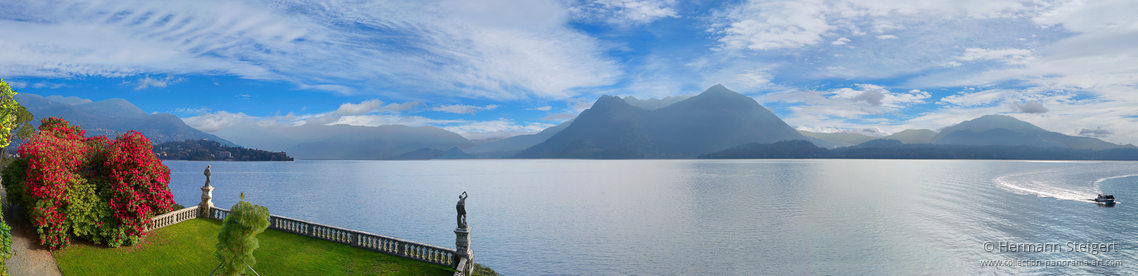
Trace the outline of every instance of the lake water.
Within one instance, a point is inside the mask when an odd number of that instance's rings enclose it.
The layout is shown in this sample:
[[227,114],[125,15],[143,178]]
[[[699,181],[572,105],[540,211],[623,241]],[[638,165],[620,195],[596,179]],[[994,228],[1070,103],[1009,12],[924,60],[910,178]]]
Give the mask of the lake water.
[[[426,161],[164,162],[172,171],[171,189],[178,203],[188,206],[198,204],[206,163],[212,166],[215,205],[228,209],[244,191],[247,201],[267,207],[274,214],[453,248],[457,196],[466,190],[474,260],[507,275],[604,275],[971,274],[1134,274],[1137,263],[1138,162],[1057,162],[942,160],[456,160]],[[999,243],[1062,244],[1045,252],[1000,252]],[[1122,266],[1019,266],[1047,261],[1122,261]],[[1113,251],[1102,253],[1068,251],[1067,243],[1117,243]],[[1101,208],[1087,201],[1101,191],[1114,194],[1120,203],[1114,208]],[[983,260],[1018,260],[1020,265],[993,267],[980,265]]]

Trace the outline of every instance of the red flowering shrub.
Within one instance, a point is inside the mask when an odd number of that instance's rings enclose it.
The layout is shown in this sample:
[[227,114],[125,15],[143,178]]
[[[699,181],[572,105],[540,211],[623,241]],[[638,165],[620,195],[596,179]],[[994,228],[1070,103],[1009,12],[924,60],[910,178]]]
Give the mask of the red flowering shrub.
[[[140,238],[144,233],[146,224],[150,222],[150,217],[170,211],[174,201],[168,187],[170,170],[152,153],[152,145],[150,141],[138,132],[131,131],[121,135],[112,143],[108,149],[104,166],[110,171],[107,176],[113,190],[109,203],[114,212],[114,216],[125,229],[126,235],[133,239]],[[132,245],[135,240],[127,243]]]
[[53,250],[69,243],[68,230],[61,208],[68,202],[66,191],[69,183],[77,182],[81,177],[77,174],[83,164],[86,148],[84,132],[77,127],[70,127],[66,121],[52,117],[41,121],[40,131],[17,149],[22,159],[27,159],[27,165],[25,182],[27,197],[23,197],[25,206],[32,223],[40,235],[40,243]]
[[[170,171],[152,152],[150,141],[138,132],[131,131],[118,136],[113,142],[102,136],[85,139],[83,130],[55,117],[43,120],[37,133],[19,148],[21,165],[5,168],[3,184],[13,193],[12,199],[25,207],[40,236],[40,243],[52,250],[68,245],[70,233],[98,244],[105,243],[109,246],[134,245],[145,233],[145,225],[150,222],[150,217],[170,211],[174,202],[168,187]],[[14,170],[25,170],[22,175]]]

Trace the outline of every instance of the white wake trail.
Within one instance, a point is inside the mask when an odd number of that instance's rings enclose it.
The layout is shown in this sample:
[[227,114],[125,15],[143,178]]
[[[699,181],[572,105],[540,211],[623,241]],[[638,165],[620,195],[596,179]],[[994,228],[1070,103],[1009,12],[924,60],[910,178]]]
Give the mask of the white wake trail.
[[997,186],[1012,193],[1028,195],[1035,195],[1041,197],[1051,197],[1059,199],[1084,201],[1089,199],[1093,199],[1101,192],[1100,183],[1109,179],[1134,176],[1138,175],[1138,163],[1124,162],[1084,163],[1079,162],[1069,166],[1020,172],[1010,174],[997,177],[992,180]]

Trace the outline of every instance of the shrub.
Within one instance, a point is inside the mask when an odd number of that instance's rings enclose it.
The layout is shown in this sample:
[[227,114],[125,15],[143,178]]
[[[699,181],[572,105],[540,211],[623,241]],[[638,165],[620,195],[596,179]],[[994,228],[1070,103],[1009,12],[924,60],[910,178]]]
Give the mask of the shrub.
[[69,126],[66,121],[53,117],[42,120],[39,133],[34,135],[18,149],[20,157],[28,159],[25,182],[27,194],[21,197],[33,225],[39,234],[41,244],[53,250],[69,244],[67,225],[61,210],[68,199],[65,194],[68,184],[78,182],[80,177],[77,173],[84,160],[87,147],[84,141],[84,132],[77,127]]
[[221,275],[236,275],[246,273],[247,266],[252,267],[255,263],[255,259],[252,253],[259,245],[256,235],[265,231],[269,224],[269,213],[267,208],[244,201],[244,194],[241,193],[239,202],[232,207],[228,216],[223,220],[222,227],[218,235],[218,240],[216,256],[221,263]]
[[478,263],[474,263],[472,269],[471,276],[498,276],[499,274],[495,271],[489,267],[482,265]]
[[170,211],[174,204],[169,188],[169,171],[153,153],[150,141],[138,132],[130,131],[112,141],[102,136],[87,138],[79,127],[69,125],[67,121],[53,117],[42,120],[39,130],[18,149],[21,157],[3,171],[3,182],[13,202],[22,205],[40,236],[41,244],[53,250],[69,245],[70,234],[101,244],[113,247],[136,244],[145,234],[145,227],[153,216]]

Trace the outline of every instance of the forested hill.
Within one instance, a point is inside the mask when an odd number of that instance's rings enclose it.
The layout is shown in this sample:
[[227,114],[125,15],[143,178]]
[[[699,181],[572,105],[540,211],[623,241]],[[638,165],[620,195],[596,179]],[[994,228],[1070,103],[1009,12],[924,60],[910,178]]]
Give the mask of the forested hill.
[[152,149],[158,157],[163,160],[190,160],[213,161],[294,161],[292,157],[287,156],[285,152],[274,152],[256,149],[250,149],[242,147],[236,147],[226,146],[216,141],[206,140],[186,140],[182,141],[173,141],[156,144]]

